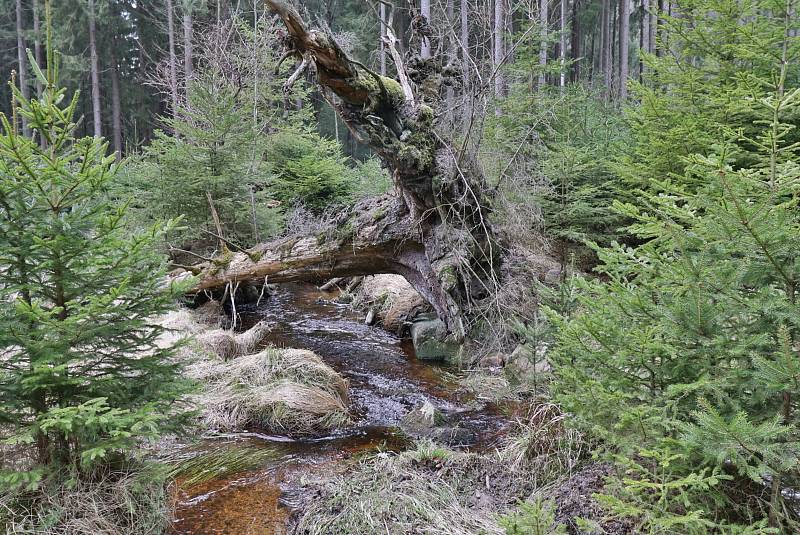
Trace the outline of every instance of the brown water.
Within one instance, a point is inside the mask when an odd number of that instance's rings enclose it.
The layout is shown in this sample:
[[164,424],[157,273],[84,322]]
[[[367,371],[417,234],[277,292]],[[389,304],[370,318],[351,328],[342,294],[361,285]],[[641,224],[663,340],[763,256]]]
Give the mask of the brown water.
[[288,284],[280,286],[276,293],[258,307],[238,307],[244,328],[264,319],[275,324],[266,344],[312,350],[349,380],[354,424],[328,436],[301,440],[261,433],[257,430],[203,441],[199,448],[192,448],[186,455],[202,454],[206,449],[239,448],[264,451],[264,461],[254,468],[191,485],[179,481],[175,497],[175,519],[172,532],[179,534],[279,535],[284,533],[289,512],[281,498],[281,485],[298,473],[332,472],[344,466],[342,461],[360,453],[384,449],[398,451],[411,442],[397,427],[403,416],[420,403],[428,400],[445,415],[448,425],[456,428],[453,446],[479,448],[491,446],[505,430],[507,422],[495,407],[479,403],[457,390],[451,368],[416,360],[411,344],[381,329],[365,325],[362,318],[345,305],[332,301],[336,294],[320,292],[312,286]]

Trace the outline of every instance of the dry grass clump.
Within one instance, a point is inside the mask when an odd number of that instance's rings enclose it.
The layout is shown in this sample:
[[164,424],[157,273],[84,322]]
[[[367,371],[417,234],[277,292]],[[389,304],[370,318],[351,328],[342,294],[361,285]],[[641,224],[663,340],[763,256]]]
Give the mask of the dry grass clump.
[[506,438],[506,443],[500,451],[500,458],[514,470],[524,470],[542,481],[551,481],[559,477],[567,477],[571,475],[583,456],[583,440],[579,433],[565,425],[566,416],[555,403],[542,402],[532,405],[527,414],[517,421],[517,429]]
[[207,311],[183,309],[169,314],[162,319],[163,325],[169,329],[164,338],[164,343],[191,337],[189,343],[183,346],[180,356],[186,363],[186,373],[200,384],[199,391],[193,399],[199,409],[201,425],[208,429],[220,431],[237,431],[251,426],[275,432],[296,435],[305,435],[327,431],[348,422],[347,399],[347,382],[315,354],[305,350],[268,348],[254,354],[271,328],[267,322],[260,322],[242,334],[210,327],[219,307],[209,307]]
[[266,322],[261,321],[246,331],[238,334],[228,330],[216,329],[199,333],[195,336],[195,340],[201,349],[217,356],[223,360],[229,360],[233,358],[251,353],[256,349],[270,331],[271,325]]
[[379,454],[363,461],[353,470],[323,484],[318,490],[321,495],[306,506],[297,520],[296,532],[305,535],[340,535],[360,533],[461,535],[471,533],[502,534],[506,531],[498,525],[498,514],[507,510],[520,498],[527,497],[533,489],[527,474],[512,471],[493,454],[486,455],[453,451],[428,442],[420,442],[416,449],[398,454]]
[[256,354],[240,356],[226,363],[207,361],[198,362],[188,367],[189,374],[204,385],[202,393],[196,397],[201,410],[201,419],[208,428],[220,430],[235,430],[253,426],[276,432],[301,435],[325,431],[344,424],[349,420],[347,409],[347,382],[315,354],[307,350],[267,348]]
[[49,535],[117,535],[121,534],[152,535],[164,533],[168,525],[170,514],[169,502],[163,479],[148,471],[129,469],[128,471],[109,473],[101,479],[88,482],[79,480],[70,485],[65,482],[44,482],[38,490],[32,492],[8,491],[0,494],[0,527],[9,535],[26,534]]
[[504,373],[492,373],[486,370],[478,369],[466,370],[457,379],[459,390],[472,394],[478,399],[483,401],[496,402],[512,400],[517,400],[525,393],[524,389],[511,385]]

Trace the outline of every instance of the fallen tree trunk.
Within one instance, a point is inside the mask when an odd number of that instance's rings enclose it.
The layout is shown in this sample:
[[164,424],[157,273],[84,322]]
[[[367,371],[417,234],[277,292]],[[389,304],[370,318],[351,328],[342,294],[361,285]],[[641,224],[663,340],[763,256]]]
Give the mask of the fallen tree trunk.
[[[258,246],[249,254],[230,255],[204,272],[198,289],[223,285],[230,281],[268,277],[270,282],[292,281],[378,273],[400,273],[429,301],[445,324],[449,334],[460,341],[465,336],[470,312],[496,291],[498,267],[501,257],[490,222],[483,177],[479,167],[466,154],[453,148],[435,129],[435,107],[440,101],[441,86],[446,80],[441,59],[410,58],[408,70],[398,54],[391,31],[387,43],[394,59],[401,82],[379,75],[347,56],[327,32],[307,29],[296,10],[283,0],[267,0],[267,4],[282,18],[288,32],[284,39],[287,57],[292,57],[314,72],[320,90],[358,140],[368,145],[389,169],[400,196],[396,200],[383,199],[371,213],[381,230],[365,218],[362,206],[336,224],[352,230],[352,237],[332,241],[310,236]],[[300,70],[288,78],[287,88],[298,79]]]
[[332,278],[387,273],[403,275],[441,315],[447,314],[447,308],[437,287],[427,283],[433,275],[418,231],[410,218],[402,215],[402,200],[388,195],[359,202],[351,212],[343,215],[328,228],[313,235],[289,237],[258,245],[246,252],[229,252],[213,261],[194,266],[200,277],[195,291],[215,290],[236,282],[274,283],[328,280]]

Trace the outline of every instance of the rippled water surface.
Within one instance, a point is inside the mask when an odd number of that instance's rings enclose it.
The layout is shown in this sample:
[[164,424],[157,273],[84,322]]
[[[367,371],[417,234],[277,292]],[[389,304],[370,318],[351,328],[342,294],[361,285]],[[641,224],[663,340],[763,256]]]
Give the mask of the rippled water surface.
[[256,307],[238,308],[245,328],[263,319],[275,324],[265,344],[313,350],[349,381],[354,424],[329,436],[297,441],[256,431],[207,440],[186,454],[191,455],[211,448],[256,451],[263,460],[256,468],[199,483],[178,482],[173,532],[181,534],[254,534],[267,535],[284,533],[288,512],[281,497],[280,485],[293,471],[333,471],[341,461],[357,453],[381,449],[401,450],[410,441],[396,428],[403,416],[420,403],[429,401],[446,415],[449,422],[459,428],[459,444],[466,447],[481,447],[492,443],[503,432],[506,422],[492,406],[475,406],[467,396],[457,394],[452,375],[446,367],[416,360],[410,343],[381,329],[365,325],[362,318],[345,305],[332,301],[334,294],[321,292],[312,286],[289,284],[279,286],[276,293]]

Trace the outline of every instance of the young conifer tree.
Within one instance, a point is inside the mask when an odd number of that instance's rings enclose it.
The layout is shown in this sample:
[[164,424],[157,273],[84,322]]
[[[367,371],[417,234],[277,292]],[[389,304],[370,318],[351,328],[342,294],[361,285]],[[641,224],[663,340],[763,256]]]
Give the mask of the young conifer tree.
[[[792,32],[794,12],[786,2],[753,3],[759,18],[740,12],[741,18],[754,24],[728,30],[747,32],[752,47],[773,59],[772,69],[743,74],[727,89],[740,112],[753,119],[746,130],[739,126],[741,114],[713,119],[717,139],[681,161],[683,170],[638,193],[637,203],[617,204],[619,211],[636,222],[629,228],[640,245],[597,248],[605,281],[583,281],[579,310],[572,318],[557,319],[560,330],[553,358],[557,363],[557,397],[581,427],[601,438],[625,474],[604,501],[614,513],[633,518],[642,533],[797,533],[797,515],[785,501],[785,490],[800,484],[800,440],[797,405],[800,388],[800,308],[798,301],[800,274],[800,166],[800,146],[795,139],[800,100],[800,89],[791,77],[798,50]],[[679,86],[658,105],[667,110],[683,97]],[[733,51],[742,35],[730,36]],[[673,134],[665,130],[664,142]]]
[[[57,87],[57,63],[48,34],[46,74],[31,60],[33,71],[45,88],[40,99],[28,100],[13,86],[14,118],[0,115],[0,354],[0,431],[6,447],[17,445],[31,453],[29,461],[0,467],[0,483],[7,486],[36,486],[43,476],[65,469],[74,477],[87,476],[98,466],[130,453],[140,442],[182,422],[179,400],[186,389],[170,347],[160,347],[157,341],[163,329],[154,323],[156,317],[169,310],[185,287],[165,283],[165,260],[154,253],[154,244],[175,221],[132,233],[125,224],[127,205],[111,203],[107,194],[118,168],[103,138],[75,138],[78,93],[69,100],[65,89]],[[21,115],[33,131],[33,136],[22,136],[17,123]]]

